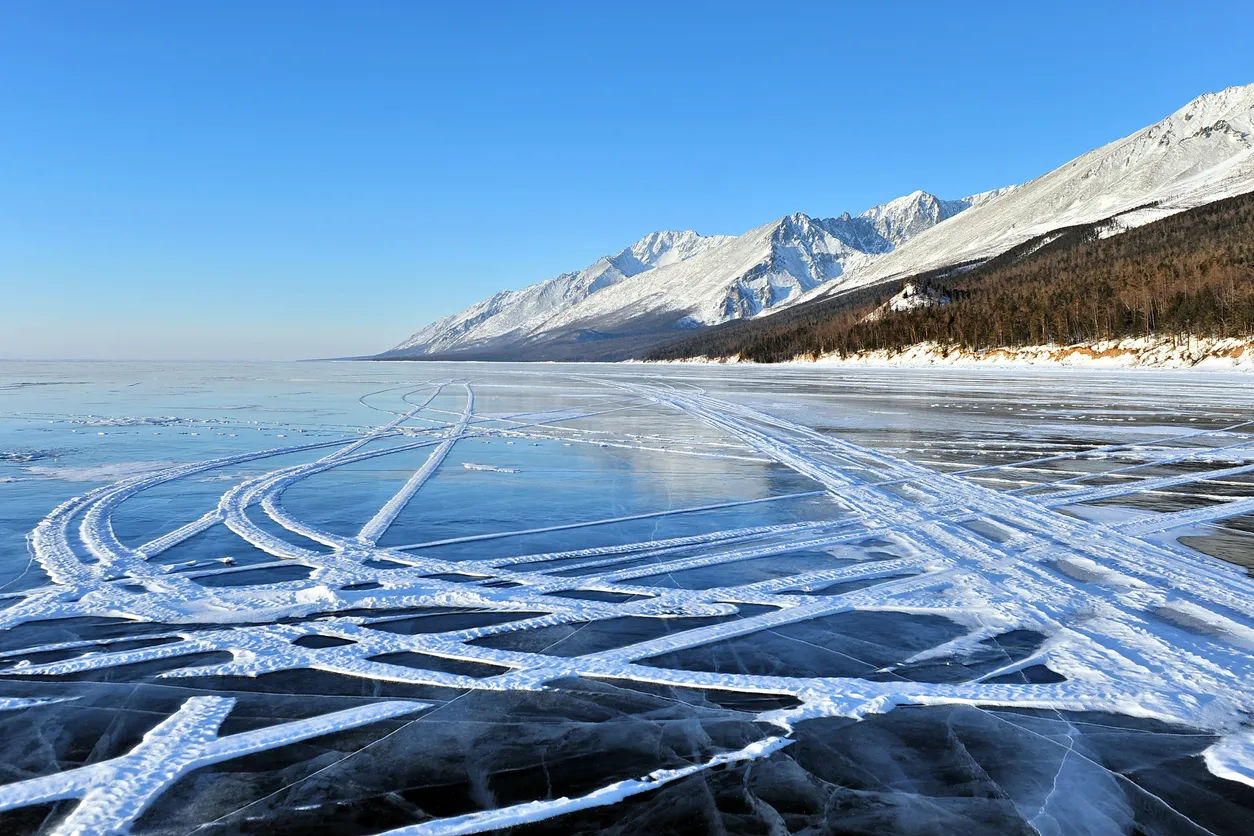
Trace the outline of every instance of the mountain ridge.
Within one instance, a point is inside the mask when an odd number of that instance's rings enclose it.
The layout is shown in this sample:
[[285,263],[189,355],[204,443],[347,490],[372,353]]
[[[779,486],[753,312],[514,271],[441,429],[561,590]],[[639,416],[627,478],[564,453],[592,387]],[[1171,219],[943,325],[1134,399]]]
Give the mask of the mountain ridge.
[[578,343],[615,340],[619,355],[634,341],[657,344],[686,330],[768,315],[794,305],[920,274],[977,264],[1052,231],[1106,219],[1110,235],[1234,194],[1254,191],[1254,84],[1201,95],[1157,123],[1085,153],[1028,182],[948,201],[919,190],[852,215],[818,218],[797,211],[736,236],[701,236],[691,231],[653,232],[623,250],[583,268],[516,291],[503,291],[426,327],[380,357],[450,357],[473,353],[485,359],[505,350],[521,359],[598,359],[600,350],[581,349]]
[[1118,235],[1107,235],[1107,221],[1075,226],[1023,244],[968,270],[940,275],[917,274],[900,285],[901,292],[887,299],[898,283],[876,285],[790,307],[771,317],[728,323],[662,344],[640,355],[646,359],[674,360],[704,357],[768,363],[831,357],[879,362],[944,357],[951,349],[966,355],[1023,349],[1035,357],[1037,348],[1110,345],[1129,339],[1191,343],[1198,338],[1247,342],[1254,337],[1254,195],[1253,191],[1173,214]]
[[[731,236],[702,236],[692,230],[651,232],[616,254],[603,256],[582,270],[569,272],[518,290],[504,290],[458,313],[440,319],[416,333],[391,351],[405,351],[416,347],[438,351],[464,344],[501,339],[524,326],[526,322],[556,308],[561,302],[574,301],[658,266],[672,264],[731,240]],[[491,320],[496,320],[475,333],[473,342],[460,339],[473,329]]]
[[[613,256],[604,256],[587,267],[514,291],[502,291],[458,313],[438,320],[387,352],[420,356],[485,349],[532,341],[562,332],[583,333],[623,327],[630,319],[667,320],[671,328],[693,328],[733,319],[756,316],[813,289],[876,256],[882,255],[919,232],[985,200],[989,192],[957,200],[943,200],[920,190],[852,216],[847,213],[833,218],[815,218],[798,211],[736,236],[703,236],[691,231],[652,232]],[[661,253],[646,259],[641,254],[654,251],[660,240]]]
[[[984,260],[1049,231],[1118,216],[1118,232],[1211,202],[1254,190],[1254,88],[1253,84],[1203,94],[1158,122],[1078,156],[1055,169],[982,203],[953,224],[924,232],[856,277],[858,286],[865,286],[947,266]],[[839,293],[854,284],[839,283],[805,298]]]

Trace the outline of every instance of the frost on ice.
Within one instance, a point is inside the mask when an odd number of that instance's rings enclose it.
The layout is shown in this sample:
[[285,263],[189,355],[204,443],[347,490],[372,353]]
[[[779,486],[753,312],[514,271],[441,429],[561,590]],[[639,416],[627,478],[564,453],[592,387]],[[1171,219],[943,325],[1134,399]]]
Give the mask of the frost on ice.
[[[553,402],[513,409],[502,378],[429,380],[376,392],[361,403],[394,413],[372,430],[144,469],[59,504],[28,535],[30,556],[47,581],[4,596],[0,624],[0,722],[16,718],[0,800],[0,823],[50,832],[237,832],[262,822],[277,832],[338,819],[372,823],[363,833],[469,834],[524,824],[568,832],[620,819],[643,828],[710,815],[690,782],[703,781],[729,832],[763,822],[794,832],[816,822],[910,833],[923,815],[972,832],[1240,832],[1251,814],[1254,582],[1238,568],[1185,547],[1175,538],[1254,511],[1254,424],[1242,419],[1207,428],[1133,427],[1113,443],[1080,445],[1046,424],[1016,450],[973,429],[949,439],[870,444],[827,430],[782,390],[750,399],[728,390],[726,372],[605,370],[566,377],[544,371]],[[620,493],[616,474],[644,455],[662,464],[668,490],[705,471],[724,489],[743,477],[765,489],[650,507]],[[123,523],[129,507],[182,495],[204,495],[203,507],[140,538]],[[446,531],[426,518],[467,523]],[[1075,416],[1037,411],[1057,425]],[[580,490],[559,491],[591,469]]]

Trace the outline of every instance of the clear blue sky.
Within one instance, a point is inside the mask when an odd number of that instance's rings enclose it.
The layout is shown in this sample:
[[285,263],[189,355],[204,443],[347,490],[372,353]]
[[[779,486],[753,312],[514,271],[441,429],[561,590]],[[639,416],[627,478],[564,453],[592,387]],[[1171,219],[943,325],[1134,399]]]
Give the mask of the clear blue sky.
[[424,324],[502,288],[516,288],[586,264],[659,227],[736,234],[794,210],[824,216],[862,209],[920,187],[949,198],[1025,180],[1170,113],[1199,93],[1254,81],[1254,2],[1009,3],[459,2],[273,2],[0,0],[0,357],[292,358],[374,352],[390,347]]

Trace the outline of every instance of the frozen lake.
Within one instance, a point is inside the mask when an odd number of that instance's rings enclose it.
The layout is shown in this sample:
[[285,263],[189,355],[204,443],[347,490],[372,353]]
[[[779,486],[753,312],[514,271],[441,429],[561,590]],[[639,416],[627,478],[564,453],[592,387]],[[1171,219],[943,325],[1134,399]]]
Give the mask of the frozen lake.
[[0,363],[0,833],[461,834],[516,827],[515,833],[1244,834],[1254,832],[1254,392],[1248,375],[1124,372],[396,363],[176,364]]

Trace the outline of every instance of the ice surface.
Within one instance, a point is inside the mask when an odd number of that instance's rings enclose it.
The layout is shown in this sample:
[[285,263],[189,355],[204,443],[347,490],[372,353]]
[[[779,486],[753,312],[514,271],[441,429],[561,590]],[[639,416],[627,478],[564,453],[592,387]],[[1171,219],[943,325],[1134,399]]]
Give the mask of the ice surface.
[[[1238,564],[1254,505],[1254,395],[1237,378],[1115,373],[964,372],[666,367],[446,365],[424,363],[191,366],[0,364],[6,399],[0,435],[0,832],[471,833],[524,825],[532,832],[696,832],[1245,833],[1254,828],[1250,719],[1254,704],[1254,582]],[[1185,546],[1221,537],[1231,564]]]

